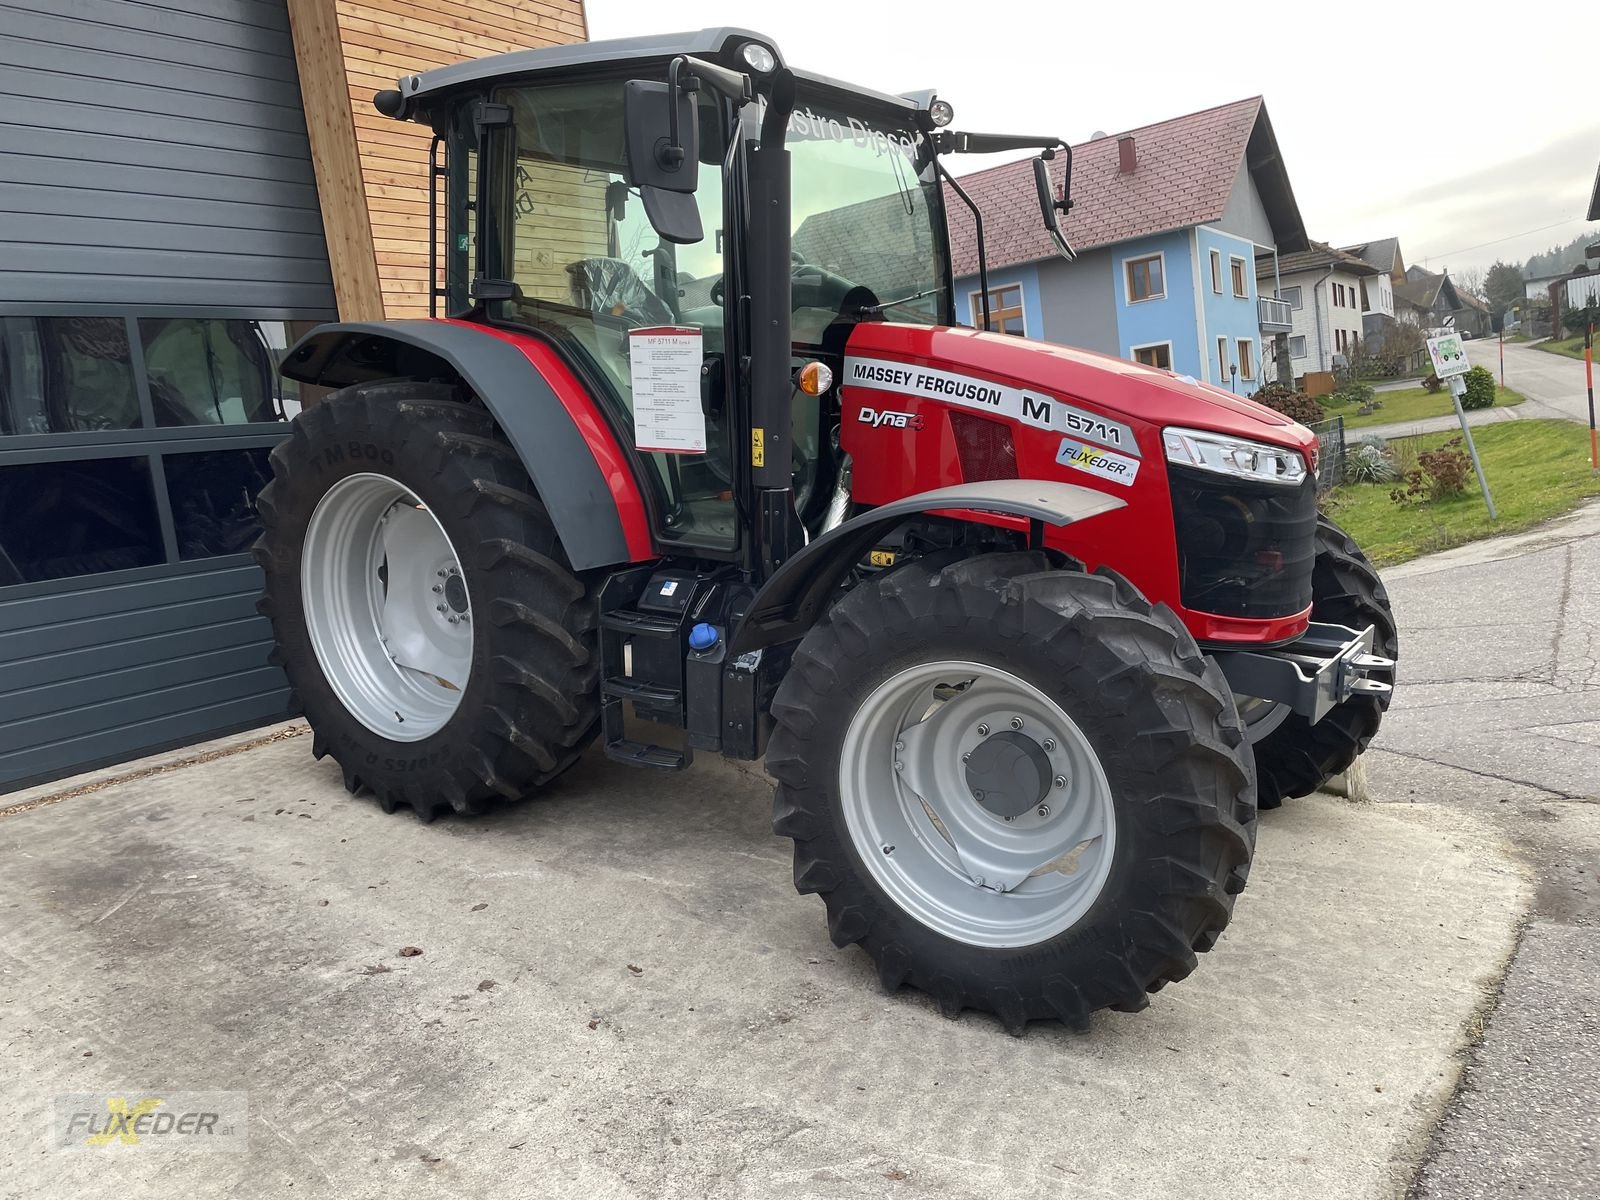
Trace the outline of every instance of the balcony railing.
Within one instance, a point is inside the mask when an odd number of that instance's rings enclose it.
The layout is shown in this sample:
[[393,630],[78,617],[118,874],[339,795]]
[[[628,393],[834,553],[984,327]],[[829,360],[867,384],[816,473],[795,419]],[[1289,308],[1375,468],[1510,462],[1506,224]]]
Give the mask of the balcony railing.
[[1264,332],[1276,333],[1293,331],[1292,307],[1288,301],[1276,298],[1263,296],[1258,298],[1258,327]]

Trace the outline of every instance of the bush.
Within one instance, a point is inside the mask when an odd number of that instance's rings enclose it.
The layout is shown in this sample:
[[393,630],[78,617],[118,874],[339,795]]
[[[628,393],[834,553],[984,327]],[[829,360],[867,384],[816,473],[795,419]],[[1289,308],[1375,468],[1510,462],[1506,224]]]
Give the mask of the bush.
[[1490,408],[1495,403],[1496,387],[1493,373],[1487,368],[1480,366],[1473,366],[1465,375],[1466,392],[1461,398],[1462,409],[1472,410]]
[[1346,453],[1345,474],[1347,482],[1376,483],[1392,482],[1400,478],[1391,452],[1380,442],[1367,442],[1352,448]]
[[1249,398],[1289,417],[1303,425],[1311,425],[1326,419],[1326,415],[1320,405],[1304,393],[1284,384],[1275,382],[1266,384]]
[[1464,441],[1458,435],[1436,449],[1420,452],[1416,458],[1416,467],[1404,475],[1406,487],[1392,490],[1390,497],[1394,503],[1403,504],[1415,498],[1424,497],[1430,500],[1440,500],[1464,494],[1472,471],[1471,460],[1460,448]]
[[1353,404],[1361,407],[1373,402],[1374,389],[1368,385],[1353,381],[1345,383],[1327,396],[1320,398],[1320,402],[1330,407],[1341,407]]

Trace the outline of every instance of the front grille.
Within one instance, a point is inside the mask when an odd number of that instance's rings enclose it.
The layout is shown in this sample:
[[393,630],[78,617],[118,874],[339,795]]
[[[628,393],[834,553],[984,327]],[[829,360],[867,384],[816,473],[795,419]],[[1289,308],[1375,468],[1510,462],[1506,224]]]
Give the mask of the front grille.
[[1168,463],[1173,506],[1183,605],[1196,611],[1249,619],[1271,619],[1300,613],[1311,606],[1317,508],[1316,481],[1310,474],[1299,487],[1252,483],[1237,478]]
[[963,481],[970,482],[1017,478],[1016,456],[1010,429],[1006,424],[952,409],[949,415]]

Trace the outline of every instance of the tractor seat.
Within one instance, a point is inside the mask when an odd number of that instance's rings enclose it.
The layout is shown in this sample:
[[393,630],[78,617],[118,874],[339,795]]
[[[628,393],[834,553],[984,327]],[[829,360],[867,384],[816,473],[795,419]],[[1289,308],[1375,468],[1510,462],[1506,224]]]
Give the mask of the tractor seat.
[[572,279],[572,291],[577,302],[588,307],[592,312],[624,317],[641,326],[676,324],[676,317],[672,310],[640,277],[633,267],[624,260],[608,257],[591,257],[569,264],[566,268]]

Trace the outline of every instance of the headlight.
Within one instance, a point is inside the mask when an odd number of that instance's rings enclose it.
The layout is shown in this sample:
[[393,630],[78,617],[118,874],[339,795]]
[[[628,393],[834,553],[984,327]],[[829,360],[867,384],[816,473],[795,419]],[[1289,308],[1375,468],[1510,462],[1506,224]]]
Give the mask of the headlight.
[[936,99],[929,106],[930,118],[937,127],[947,127],[953,120],[953,106],[947,101]]
[[1168,462],[1260,482],[1299,485],[1304,479],[1308,470],[1304,458],[1296,451],[1218,433],[1181,428],[1166,428],[1162,434]]
[[769,48],[758,43],[745,43],[740,49],[740,56],[749,67],[758,73],[764,74],[773,70],[776,64],[775,56]]

